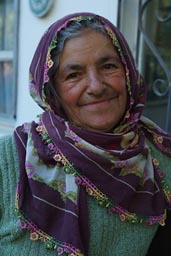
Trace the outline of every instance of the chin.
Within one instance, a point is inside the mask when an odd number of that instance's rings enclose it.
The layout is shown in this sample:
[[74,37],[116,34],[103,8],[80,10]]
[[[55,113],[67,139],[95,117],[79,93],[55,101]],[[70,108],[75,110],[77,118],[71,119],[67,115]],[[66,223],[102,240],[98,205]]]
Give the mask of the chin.
[[99,132],[109,132],[113,129],[114,125],[113,124],[109,125],[103,125],[105,126],[99,125],[99,126],[96,124],[93,126],[94,125],[88,126],[89,125],[83,126],[88,130]]
[[[115,117],[116,118],[111,119],[111,114],[110,117],[105,119],[103,118],[92,117],[86,120],[84,117],[84,119],[82,118],[78,120],[78,119],[74,121],[73,119],[73,121],[75,124],[77,126],[81,128],[82,128],[93,131],[100,132],[111,132],[114,127],[118,124],[120,119]],[[103,117],[104,117],[104,115],[100,116]]]
[[97,130],[105,132],[109,132],[117,125],[119,121],[111,121],[111,119],[105,122],[103,121],[94,123],[94,126],[90,126]]

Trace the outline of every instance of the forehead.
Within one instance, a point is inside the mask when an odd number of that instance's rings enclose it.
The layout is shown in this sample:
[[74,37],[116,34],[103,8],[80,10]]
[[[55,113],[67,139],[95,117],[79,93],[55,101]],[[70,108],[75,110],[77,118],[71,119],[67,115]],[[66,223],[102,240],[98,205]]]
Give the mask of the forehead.
[[60,64],[66,63],[72,61],[72,62],[77,61],[83,61],[88,59],[91,60],[101,58],[107,56],[115,56],[119,58],[119,56],[117,50],[113,44],[111,38],[103,33],[90,30],[83,30],[80,35],[72,38],[66,41],[60,58]]

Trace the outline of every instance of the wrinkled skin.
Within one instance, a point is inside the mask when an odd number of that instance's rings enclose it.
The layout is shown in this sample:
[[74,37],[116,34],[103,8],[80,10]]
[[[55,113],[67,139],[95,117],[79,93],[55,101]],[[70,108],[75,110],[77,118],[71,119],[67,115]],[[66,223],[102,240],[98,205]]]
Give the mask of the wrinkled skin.
[[66,42],[60,58],[59,65],[55,77],[55,87],[62,100],[62,106],[68,118],[76,125],[90,130],[106,132],[110,131],[122,118],[125,112],[127,97],[125,72],[124,67],[117,52],[110,39],[101,33],[93,31],[87,29],[82,32],[81,36],[70,39]]

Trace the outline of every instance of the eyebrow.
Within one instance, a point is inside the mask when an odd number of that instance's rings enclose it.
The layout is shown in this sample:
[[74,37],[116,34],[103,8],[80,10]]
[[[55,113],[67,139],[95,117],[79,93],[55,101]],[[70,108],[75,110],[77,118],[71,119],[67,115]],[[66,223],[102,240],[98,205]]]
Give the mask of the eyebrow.
[[99,65],[109,61],[113,61],[116,62],[121,63],[121,61],[119,57],[118,56],[114,56],[108,55],[110,56],[106,56],[102,57],[97,61],[97,65]]
[[[96,63],[97,66],[102,64],[108,61],[113,61],[119,63],[121,63],[121,61],[119,57],[117,56],[112,56],[108,55],[110,56],[105,56],[100,58]],[[62,70],[62,72],[77,71],[82,69],[83,67],[82,65],[78,64],[69,64],[65,66]]]
[[72,71],[77,70],[81,70],[82,68],[82,66],[78,64],[70,64],[66,65],[63,69],[62,72]]

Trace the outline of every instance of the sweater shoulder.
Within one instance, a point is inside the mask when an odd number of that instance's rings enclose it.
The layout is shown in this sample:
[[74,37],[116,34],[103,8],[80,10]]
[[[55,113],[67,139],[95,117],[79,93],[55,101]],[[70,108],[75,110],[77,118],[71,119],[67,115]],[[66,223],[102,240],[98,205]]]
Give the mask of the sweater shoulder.
[[13,135],[7,135],[9,136],[1,137],[0,140],[0,183],[1,189],[3,186],[3,192],[6,188],[6,186],[8,187],[9,185],[13,187],[16,186],[17,181],[19,172],[19,169],[18,154],[15,142]]
[[12,165],[13,165],[15,168],[18,161],[18,155],[15,140],[13,135],[7,135],[9,136],[0,137],[0,160],[1,158],[0,165],[1,167],[5,165]]
[[[15,152],[16,150],[16,146],[13,134],[9,135],[0,137],[0,154],[2,154],[2,155],[9,151],[11,151],[11,150]],[[5,148],[5,152],[4,150]]]
[[152,144],[150,142],[151,153],[153,158],[157,159],[159,169],[165,173],[165,175],[164,179],[166,183],[169,187],[169,190],[171,190],[171,156],[167,155],[163,153],[159,150]]
[[157,159],[159,163],[159,166],[163,168],[163,171],[170,172],[171,172],[171,156],[169,156],[164,153],[163,153],[158,149],[151,143],[149,143],[150,145],[151,151],[153,158]]

